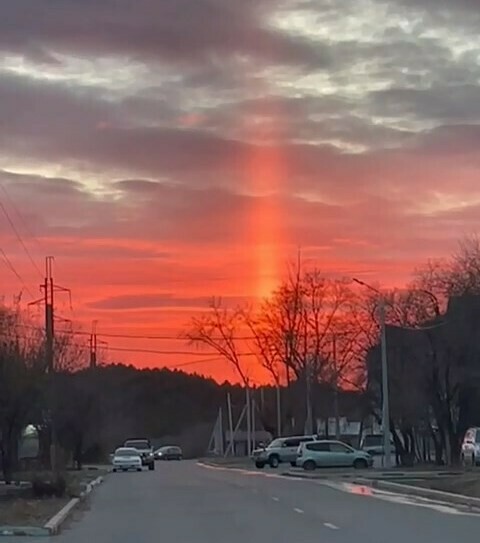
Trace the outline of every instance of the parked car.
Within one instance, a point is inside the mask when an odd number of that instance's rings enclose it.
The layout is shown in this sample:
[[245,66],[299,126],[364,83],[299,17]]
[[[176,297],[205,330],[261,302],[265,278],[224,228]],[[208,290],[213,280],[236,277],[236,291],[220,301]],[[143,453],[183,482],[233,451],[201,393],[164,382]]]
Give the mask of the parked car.
[[357,450],[342,442],[333,440],[320,440],[322,441],[304,442],[298,447],[297,466],[309,471],[314,470],[320,467],[353,467],[357,469],[365,469],[373,466],[373,458],[368,452]]
[[155,463],[153,451],[153,448],[149,440],[145,438],[132,438],[125,441],[123,446],[129,448],[133,448],[137,450],[140,456],[142,461],[142,465],[147,466],[150,471],[155,470]]
[[134,448],[122,447],[115,450],[112,460],[113,468],[114,473],[119,470],[126,471],[133,469],[137,471],[142,471],[142,460],[138,451]]
[[274,440],[266,447],[255,449],[252,454],[252,458],[257,468],[262,469],[268,464],[271,468],[276,468],[282,463],[289,463],[294,467],[296,464],[298,447],[301,443],[312,442],[316,440],[316,436],[311,435],[309,436],[297,436],[278,438]]
[[177,446],[165,446],[158,449],[154,452],[155,459],[160,460],[182,460],[183,456],[182,449]]
[[473,427],[469,428],[465,434],[462,444],[461,451],[461,458],[463,463],[467,465],[480,466],[480,427]]
[[[380,455],[384,455],[384,447],[383,434],[367,434],[362,437],[359,448],[364,451],[370,454],[375,456]],[[391,453],[394,454],[396,449],[395,444],[393,438],[390,438]]]

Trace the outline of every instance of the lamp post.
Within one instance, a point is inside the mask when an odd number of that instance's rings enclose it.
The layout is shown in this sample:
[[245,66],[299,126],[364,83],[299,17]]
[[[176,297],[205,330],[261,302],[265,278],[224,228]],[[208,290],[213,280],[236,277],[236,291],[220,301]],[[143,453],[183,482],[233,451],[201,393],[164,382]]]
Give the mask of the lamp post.
[[380,313],[381,340],[381,358],[382,380],[382,412],[383,434],[383,441],[385,464],[385,468],[391,468],[391,443],[390,420],[389,394],[388,379],[387,349],[386,338],[386,334],[385,297],[379,290],[368,284],[354,277],[353,281],[380,295],[379,311]]

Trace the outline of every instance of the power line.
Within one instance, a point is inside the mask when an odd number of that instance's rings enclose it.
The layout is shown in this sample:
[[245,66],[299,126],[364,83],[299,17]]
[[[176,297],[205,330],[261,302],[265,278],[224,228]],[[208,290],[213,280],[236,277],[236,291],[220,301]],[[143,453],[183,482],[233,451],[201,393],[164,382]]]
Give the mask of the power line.
[[0,253],[7,268],[14,274],[31,298],[35,298],[32,292],[26,284],[23,278],[20,274],[16,269],[2,248],[0,248]]
[[0,207],[4,214],[14,233],[31,263],[41,278],[43,278],[43,275],[39,267],[33,258],[20,233],[16,227],[11,217],[3,203],[0,200]]
[[0,188],[3,192],[10,205],[16,214],[23,226],[24,230],[30,238],[34,240],[37,245],[42,252],[45,250],[38,238],[33,232],[29,226],[25,218],[19,209],[14,200],[9,193],[5,185],[0,183]]
[[[198,356],[202,354],[197,351],[166,351],[151,349],[135,348],[131,348],[113,347],[109,346],[108,349],[110,351],[127,352],[140,353],[145,353],[165,355],[193,356]],[[255,356],[255,353],[238,353],[238,356]],[[205,356],[208,356],[214,353],[205,353]]]
[[[110,333],[106,333],[98,332],[97,335],[103,337],[123,339],[131,339],[154,340],[166,340],[183,341],[187,341],[190,339],[183,337],[179,336],[157,335],[143,335]],[[253,336],[240,336],[232,339],[236,340],[252,340],[257,339]],[[81,335],[86,335],[86,332],[77,332]],[[220,337],[214,337],[211,339],[224,339]]]
[[[96,332],[98,336],[109,338],[124,339],[154,340],[168,341],[170,340],[177,341],[182,341],[184,342],[189,340],[189,338],[179,336],[163,335],[122,334],[118,333],[108,333]],[[86,336],[90,336],[90,333],[85,331],[64,330],[63,332],[67,334]],[[236,340],[253,340],[258,339],[253,336],[239,336],[232,339]],[[211,339],[224,339],[219,336],[215,336]]]

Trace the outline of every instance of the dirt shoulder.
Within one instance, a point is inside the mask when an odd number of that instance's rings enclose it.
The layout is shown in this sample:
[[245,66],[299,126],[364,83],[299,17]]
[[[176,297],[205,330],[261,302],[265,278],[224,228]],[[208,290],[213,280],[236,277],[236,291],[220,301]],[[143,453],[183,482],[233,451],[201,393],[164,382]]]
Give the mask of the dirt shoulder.
[[56,498],[34,499],[20,498],[4,500],[0,503],[0,525],[5,526],[31,526],[38,527],[42,526],[60,510],[66,505],[71,498],[68,497],[64,498]]
[[[2,485],[4,492],[0,492],[0,526],[42,527],[73,498],[79,497],[89,483],[101,476],[107,474],[106,470],[84,470],[68,472],[65,475],[68,486],[64,497],[52,497],[34,498],[31,488],[24,483],[21,487],[16,485]],[[30,481],[36,476],[42,476],[41,472],[25,472],[16,474],[16,480]]]

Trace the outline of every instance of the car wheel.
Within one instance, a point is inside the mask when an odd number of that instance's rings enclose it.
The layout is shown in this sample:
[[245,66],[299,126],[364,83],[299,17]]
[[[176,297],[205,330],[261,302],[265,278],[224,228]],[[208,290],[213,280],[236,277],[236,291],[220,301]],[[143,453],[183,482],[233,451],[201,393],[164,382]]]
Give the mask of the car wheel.
[[314,471],[316,468],[317,467],[315,462],[312,460],[307,460],[303,465],[304,470],[309,471]]
[[278,467],[280,463],[280,457],[279,459],[278,455],[271,455],[269,459],[269,464],[271,468],[278,468]]
[[362,459],[356,459],[353,464],[353,467],[356,469],[366,469],[368,468],[368,464],[366,460]]
[[112,471],[115,473],[117,472],[117,469],[115,468],[114,467]]
[[137,472],[141,472],[142,470],[142,468],[137,468]]
[[128,471],[128,469],[124,469],[121,471],[126,472]]
[[295,461],[291,461],[293,462],[290,462],[291,467],[296,467],[297,463]]
[[265,466],[266,465],[262,462],[257,462],[259,461],[255,462],[255,464],[256,468],[261,469],[263,469]]
[[150,463],[148,467],[149,471],[151,471],[155,470],[155,465],[154,463]]

